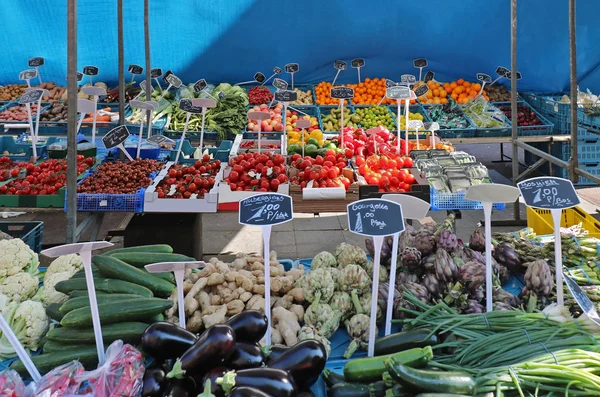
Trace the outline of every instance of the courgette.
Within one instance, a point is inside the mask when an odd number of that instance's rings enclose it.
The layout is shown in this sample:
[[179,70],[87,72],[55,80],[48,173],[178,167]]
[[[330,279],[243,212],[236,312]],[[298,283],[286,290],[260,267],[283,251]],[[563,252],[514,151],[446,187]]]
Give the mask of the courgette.
[[[88,291],[86,290],[73,290],[69,295],[69,297],[70,299],[80,297],[84,297],[82,296],[88,297]],[[103,291],[102,291],[96,290],[96,296],[107,295],[111,294]]]
[[49,315],[51,319],[53,319],[57,321],[60,321],[64,315],[65,314],[60,311],[61,304],[57,303],[52,303],[46,307],[46,311],[47,315]]
[[[80,297],[74,298],[68,300],[60,307],[60,311],[62,315],[63,315],[75,309],[83,307],[90,306],[89,297],[88,295]],[[97,304],[112,302],[135,299],[139,297],[138,295],[128,294],[109,294],[105,295],[97,296]]]
[[52,352],[58,352],[62,351],[66,349],[85,349],[89,348],[92,344],[78,344],[66,343],[62,343],[55,341],[48,340],[43,346],[43,350],[44,354]]
[[447,371],[431,370],[412,368],[406,365],[399,363],[392,358],[387,363],[388,370],[393,378],[398,382],[416,389],[427,392],[450,393],[472,395],[475,389],[476,384],[474,379],[468,373],[460,371]]
[[371,384],[351,383],[342,382],[344,383],[338,383],[330,387],[327,393],[328,397],[385,397],[386,388],[382,380]]
[[174,284],[160,278],[153,276],[144,269],[139,269],[116,258],[109,256],[100,255],[93,257],[92,262],[98,267],[101,274],[106,277],[127,281],[143,286],[151,290],[155,296],[164,297],[169,297],[175,288]]
[[[106,345],[120,339],[126,343],[130,343],[135,345],[140,344],[141,336],[148,326],[148,324],[140,322],[123,322],[119,323],[102,325],[102,330],[103,340]],[[59,327],[48,331],[47,336],[48,342],[62,343],[66,346],[69,344],[88,344],[95,345],[95,337],[93,328],[76,329],[65,327]]]
[[116,258],[136,267],[143,267],[148,264],[163,262],[183,262],[196,261],[196,259],[185,255],[173,253],[156,253],[134,252],[119,252],[117,253],[110,253],[110,257]]
[[341,374],[334,372],[331,369],[327,368],[323,370],[322,375],[326,385],[330,387],[334,386],[336,384],[345,382],[344,376]]
[[433,357],[433,353],[430,345],[423,348],[416,348],[389,355],[366,358],[355,359],[347,362],[344,368],[344,377],[347,382],[360,382],[367,383],[377,381],[382,379],[382,374],[387,371],[385,362],[394,358],[396,362],[415,367],[424,367]]
[[[85,278],[85,270],[83,269],[81,269],[75,273],[71,278]],[[97,276],[99,273],[99,272],[98,268],[94,265],[91,266],[92,274]]]
[[[39,371],[41,375],[43,375],[61,365],[77,359],[87,370],[95,369],[98,363],[98,354],[95,345],[90,345],[90,347],[82,349],[80,348],[66,348],[59,352],[53,352],[30,357],[34,364]],[[30,377],[23,363],[19,359],[11,365],[11,368],[20,374],[20,375]]]
[[[172,307],[173,303],[171,301],[157,298],[138,298],[140,299],[124,300],[114,302],[98,304],[99,315],[101,324],[109,324],[127,321],[133,321],[142,320],[159,314]],[[64,316],[60,323],[63,327],[83,328],[92,326],[92,316],[90,306],[78,308],[71,311]]]
[[[149,298],[153,297],[152,291],[145,287],[137,284],[126,281],[116,279],[98,278],[94,278],[95,287],[96,291],[102,291],[108,293],[125,293],[138,295]],[[56,290],[63,293],[68,294],[76,290],[83,290],[87,296],[87,286],[85,278],[76,278],[58,282],[55,286]]]
[[438,343],[437,336],[430,331],[431,330],[413,330],[401,332],[376,339],[375,343],[374,352],[375,356],[390,354],[414,348],[421,348],[427,346],[432,346]]
[[115,249],[107,252],[108,256],[116,253],[129,252],[143,252],[166,253],[173,253],[173,249],[170,245],[164,244],[155,244],[151,245],[147,245],[137,246],[122,248]]
[[461,394],[447,393],[421,393],[415,396],[416,397],[472,397],[469,395]]

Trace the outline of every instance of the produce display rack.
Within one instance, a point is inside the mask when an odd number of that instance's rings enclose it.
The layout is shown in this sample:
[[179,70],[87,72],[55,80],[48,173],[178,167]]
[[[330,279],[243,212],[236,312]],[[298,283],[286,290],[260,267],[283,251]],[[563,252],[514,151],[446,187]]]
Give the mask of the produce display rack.
[[[561,211],[561,222],[560,227],[567,228],[577,225],[581,223],[583,228],[588,231],[588,236],[598,238],[600,238],[600,222],[581,208],[577,206],[575,207],[566,209]],[[536,209],[527,207],[527,227],[531,228],[538,235],[543,235],[552,234],[554,230],[553,225],[551,210]]]
[[[524,106],[529,110],[534,112],[539,120],[540,120],[541,124],[537,125],[523,126],[518,126],[519,135],[525,136],[536,135],[551,135],[554,128],[554,124],[548,120],[539,112],[532,107],[525,101],[520,101],[522,102],[518,102],[518,106]],[[493,104],[502,110],[501,106],[510,108],[510,102],[498,102]]]

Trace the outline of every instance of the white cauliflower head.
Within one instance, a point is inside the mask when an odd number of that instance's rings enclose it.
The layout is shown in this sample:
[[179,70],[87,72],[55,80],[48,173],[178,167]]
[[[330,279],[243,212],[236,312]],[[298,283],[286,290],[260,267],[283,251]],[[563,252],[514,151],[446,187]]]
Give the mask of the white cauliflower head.
[[[39,347],[39,342],[46,333],[49,326],[49,319],[41,303],[27,300],[18,304],[13,302],[6,305],[2,311],[4,317],[19,340],[24,347],[31,350],[37,350]],[[14,349],[6,336],[0,333],[0,358],[5,359],[11,358],[16,356]]]
[[13,301],[18,303],[31,298],[35,295],[38,289],[39,282],[38,278],[28,273],[18,273],[16,274],[5,278],[0,281],[0,294],[3,294],[7,296],[9,300]]
[[57,257],[48,267],[44,277],[44,284],[46,284],[46,280],[53,274],[58,273],[68,272],[71,276],[81,269],[83,269],[83,263],[81,257],[77,254],[70,254]]
[[54,303],[61,304],[65,302],[69,296],[60,292],[56,291],[55,286],[58,282],[70,279],[72,276],[71,272],[67,271],[64,272],[53,273],[44,277],[44,283],[38,292],[36,299],[39,299],[46,306]]
[[32,274],[36,274],[39,265],[38,256],[30,247],[23,242],[23,240],[15,238],[10,240],[0,240],[0,279],[14,275],[21,272],[27,272]]

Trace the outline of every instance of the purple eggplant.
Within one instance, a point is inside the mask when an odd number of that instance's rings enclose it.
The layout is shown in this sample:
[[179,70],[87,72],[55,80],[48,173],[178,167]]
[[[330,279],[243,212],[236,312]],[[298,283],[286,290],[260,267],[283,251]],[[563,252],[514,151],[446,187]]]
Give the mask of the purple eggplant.
[[255,344],[241,342],[237,342],[234,350],[229,359],[228,367],[235,370],[261,367],[265,359],[261,348],[259,345]]
[[141,346],[143,351],[151,356],[155,359],[160,361],[179,357],[189,349],[198,339],[196,335],[174,324],[165,322],[159,322],[150,325],[144,332],[141,339]]
[[196,384],[192,379],[188,378],[182,379],[176,379],[170,380],[165,389],[163,396],[166,397],[194,397],[197,395],[196,390]]
[[270,397],[269,395],[258,389],[249,387],[234,387],[229,394],[228,397]]
[[268,319],[262,311],[252,310],[248,310],[231,317],[225,324],[230,326],[234,330],[237,342],[257,343],[262,339],[266,332],[268,327]]
[[197,384],[202,385],[206,385],[209,380],[211,385],[210,392],[216,397],[224,397],[225,395],[221,387],[217,383],[217,379],[223,377],[229,369],[225,367],[220,367],[211,370],[204,375],[203,378],[198,380]]
[[222,366],[228,361],[235,347],[236,341],[235,335],[233,330],[230,326],[221,324],[213,326],[204,332],[198,339],[177,361],[174,365],[172,370],[167,376],[170,378],[176,378],[180,379],[186,376],[192,376],[196,377],[201,376],[211,369]]
[[165,387],[168,382],[166,375],[165,369],[161,366],[152,366],[147,368],[144,374],[143,380],[142,393],[142,397],[162,397]]
[[229,371],[223,377],[218,379],[217,382],[222,388],[226,395],[235,387],[248,387],[257,389],[266,394],[273,397],[296,397],[296,386],[293,377],[287,371],[273,368],[254,368],[235,371]]
[[267,366],[269,362],[274,360],[290,349],[291,348],[287,346],[278,345],[274,346],[265,346],[263,352],[266,356],[266,360]]
[[307,389],[315,383],[321,374],[325,366],[327,358],[327,353],[325,348],[321,342],[314,340],[305,340],[293,346],[275,360],[269,362],[268,368],[280,369],[289,372],[292,376],[297,386],[303,389]]

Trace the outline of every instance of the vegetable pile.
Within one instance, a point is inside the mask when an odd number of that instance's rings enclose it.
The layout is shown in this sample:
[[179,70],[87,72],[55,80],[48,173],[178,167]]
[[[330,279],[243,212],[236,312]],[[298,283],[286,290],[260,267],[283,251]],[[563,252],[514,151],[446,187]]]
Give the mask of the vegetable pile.
[[[335,132],[340,130],[341,126],[341,114],[342,110],[338,107],[336,108],[332,108],[329,110],[322,110],[322,130],[328,132]],[[353,114],[349,107],[344,107],[343,110],[344,113],[343,116],[344,127],[352,127],[356,129],[361,121],[361,117],[357,114]]]
[[512,96],[510,91],[506,87],[502,85],[486,85],[486,91],[489,97],[489,102],[507,102],[512,100]]
[[[230,171],[227,177],[224,179],[228,184],[231,191],[257,191],[264,192],[271,191],[276,192],[280,185],[288,182],[288,178],[286,174],[285,159],[281,154],[261,153],[254,152],[250,153],[241,154],[229,160]],[[227,169],[224,174],[227,175]]]
[[298,97],[299,98],[295,101],[290,103],[290,105],[314,105],[312,93],[312,90],[309,89],[305,91],[301,90],[297,88],[292,89],[297,93]]
[[93,174],[85,178],[77,187],[77,192],[82,193],[95,194],[99,193],[118,194],[129,194],[134,193],[141,188],[147,187],[152,183],[151,174],[163,168],[164,164],[156,160],[138,159],[131,162],[123,162],[119,161],[103,163],[95,169]]
[[[25,105],[18,105],[14,106],[11,106],[0,112],[0,121],[28,121],[28,117],[27,108]],[[32,120],[36,121],[35,120],[37,113],[37,104],[30,104]]]
[[458,105],[454,102],[439,106],[433,106],[426,109],[428,115],[431,120],[438,123],[441,129],[460,129],[471,128],[471,126]]
[[253,86],[248,91],[248,100],[251,105],[257,105],[270,103],[273,99],[273,95],[269,88],[264,86]]
[[27,84],[9,84],[5,86],[0,86],[0,101],[13,101],[18,99],[24,92],[25,88],[28,88]]
[[68,113],[67,108],[67,104],[62,102],[55,102],[46,110],[42,112],[41,116],[40,121],[51,122],[67,122]]
[[374,185],[378,186],[380,192],[397,192],[402,193],[411,191],[411,185],[416,184],[416,179],[411,173],[409,169],[413,164],[412,158],[398,155],[394,153],[390,153],[386,155],[381,155],[373,154],[367,157],[361,156],[356,156],[356,163],[360,175],[364,177],[366,183],[370,185]]
[[218,160],[210,162],[210,155],[204,155],[202,160],[198,160],[190,167],[180,164],[173,165],[165,176],[159,183],[156,188],[158,198],[174,198],[178,199],[182,198],[201,199],[215,186],[215,177],[220,168],[221,162]]
[[[347,191],[355,178],[353,170],[347,166],[347,161],[343,153],[336,153],[332,150],[327,150],[324,157],[318,155],[314,158],[307,156],[303,157],[297,153],[292,156],[291,168],[297,171],[296,175],[292,176],[290,180],[292,184],[300,185],[301,188],[305,188],[309,182],[313,181],[312,187],[316,188],[335,187],[343,187]],[[290,174],[294,173],[290,170]]]
[[464,113],[480,128],[498,128],[509,127],[509,125],[505,119],[504,113],[494,106],[486,101],[483,97],[480,96],[467,103],[463,108]]

